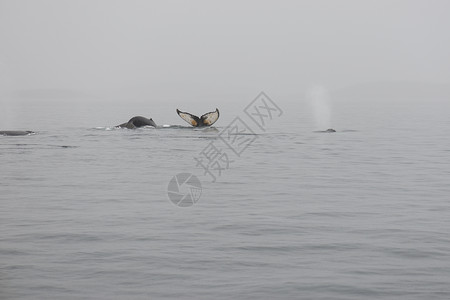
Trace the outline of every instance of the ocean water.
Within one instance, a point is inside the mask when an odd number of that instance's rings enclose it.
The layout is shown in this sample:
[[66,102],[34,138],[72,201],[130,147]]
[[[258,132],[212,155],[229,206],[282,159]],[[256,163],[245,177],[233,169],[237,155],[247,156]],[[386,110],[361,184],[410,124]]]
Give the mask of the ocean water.
[[[196,129],[181,127],[130,130],[112,128],[136,114],[151,117],[159,124],[183,124],[169,103],[152,108],[152,103],[114,104],[77,101],[59,103],[41,100],[4,104],[9,116],[0,129],[36,130],[36,135],[0,138],[0,299],[395,299],[448,299],[450,295],[450,140],[450,103],[443,101],[358,101],[338,103],[326,108],[325,119],[305,101],[278,103],[283,115],[273,114],[260,129],[244,112],[247,102],[219,107],[222,116],[212,129]],[[168,198],[168,183],[178,173],[192,173],[201,181],[201,198],[191,207],[178,207]],[[213,144],[230,164],[213,180],[195,160]],[[228,126],[237,118],[251,130],[229,135]],[[223,141],[235,137],[242,144],[229,147]],[[336,133],[315,132],[329,127],[336,129]],[[202,113],[203,103],[193,107]],[[186,187],[179,193],[190,193]]]

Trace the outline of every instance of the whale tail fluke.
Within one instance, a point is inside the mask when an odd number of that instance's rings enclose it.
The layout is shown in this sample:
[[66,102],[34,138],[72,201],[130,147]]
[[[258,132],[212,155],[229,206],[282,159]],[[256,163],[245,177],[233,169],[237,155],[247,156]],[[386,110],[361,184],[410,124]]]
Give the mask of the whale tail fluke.
[[209,126],[213,125],[218,119],[219,117],[219,111],[216,107],[216,111],[210,112],[203,114],[200,118],[194,115],[187,112],[183,112],[177,109],[177,113],[181,118],[194,127],[198,127]]

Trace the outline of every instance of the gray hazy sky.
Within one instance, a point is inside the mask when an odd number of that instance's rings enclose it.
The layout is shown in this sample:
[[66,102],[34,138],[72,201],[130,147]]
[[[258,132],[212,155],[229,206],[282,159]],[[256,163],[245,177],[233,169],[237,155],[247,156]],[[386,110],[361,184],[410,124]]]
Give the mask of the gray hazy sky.
[[231,94],[237,91],[249,91],[254,95],[261,90],[279,94],[303,93],[309,86],[320,85],[333,89],[366,82],[389,81],[410,81],[436,83],[450,83],[450,1],[427,0],[421,1],[408,0],[368,1],[355,0],[333,1],[136,1],[0,0],[0,89],[4,92],[33,89],[65,89],[77,91],[112,92],[116,90],[135,90],[150,95],[173,97],[188,93]]

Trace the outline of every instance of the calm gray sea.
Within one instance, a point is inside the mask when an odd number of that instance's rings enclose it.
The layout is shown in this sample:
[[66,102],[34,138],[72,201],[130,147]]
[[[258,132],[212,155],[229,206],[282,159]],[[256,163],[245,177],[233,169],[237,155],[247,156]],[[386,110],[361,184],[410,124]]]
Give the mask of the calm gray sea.
[[[284,114],[275,114],[260,128],[243,111],[252,98],[232,104],[201,103],[176,107],[169,103],[91,103],[87,101],[37,101],[4,103],[2,108],[10,117],[2,129],[36,130],[36,135],[20,137],[0,137],[0,299],[450,299],[450,103],[443,101],[359,101],[335,103],[320,116],[305,102],[277,102]],[[116,130],[110,127],[124,122],[134,115],[152,116],[157,124],[184,124],[174,111],[178,108],[200,114],[213,110],[218,106],[222,115],[213,129],[167,128],[158,129]],[[167,190],[173,175],[184,172],[195,174],[202,184],[201,198],[191,207],[178,207],[169,200]],[[195,161],[214,146],[218,149],[224,168],[214,181]],[[226,127],[236,119],[249,127],[233,135]],[[240,148],[239,157],[225,144],[224,139]],[[328,127],[336,129],[336,133],[313,132]]]

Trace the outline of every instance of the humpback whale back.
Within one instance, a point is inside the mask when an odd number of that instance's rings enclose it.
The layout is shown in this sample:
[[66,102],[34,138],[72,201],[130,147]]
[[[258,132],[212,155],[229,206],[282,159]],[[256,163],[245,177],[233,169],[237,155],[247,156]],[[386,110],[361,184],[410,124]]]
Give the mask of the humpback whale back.
[[132,129],[137,128],[145,126],[151,126],[155,127],[157,126],[155,122],[150,118],[150,119],[140,116],[136,116],[132,118],[126,123],[121,124],[115,127],[124,128]]
[[203,114],[200,118],[194,115],[187,112],[183,112],[177,109],[177,114],[184,120],[191,125],[195,127],[201,127],[214,125],[213,124],[218,120],[219,116],[219,111],[216,107],[216,109],[214,112],[210,112]]

